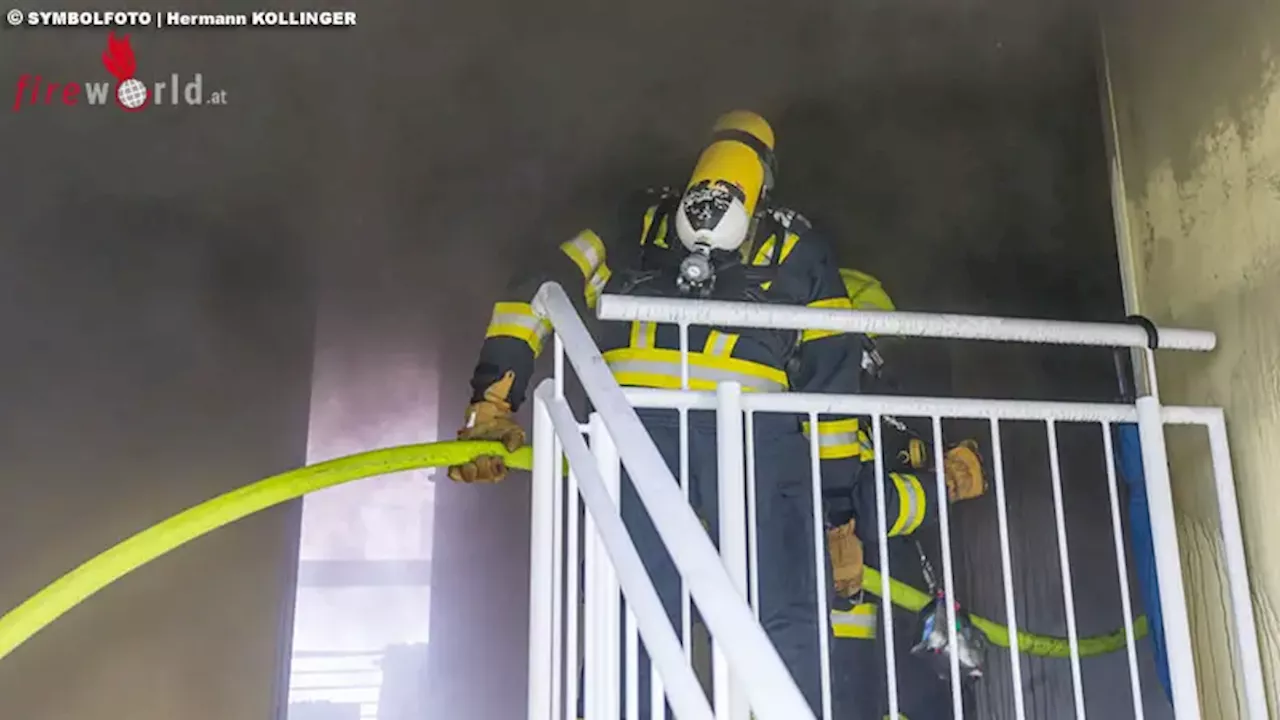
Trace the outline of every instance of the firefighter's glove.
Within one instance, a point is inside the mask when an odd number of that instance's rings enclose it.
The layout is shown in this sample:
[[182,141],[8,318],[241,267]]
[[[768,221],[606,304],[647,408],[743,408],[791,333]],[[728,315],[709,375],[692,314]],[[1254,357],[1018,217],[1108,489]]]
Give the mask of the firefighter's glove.
[[944,453],[944,472],[949,498],[952,502],[979,497],[987,491],[987,485],[976,441],[966,440]]
[[864,570],[863,542],[855,535],[855,521],[851,519],[843,525],[827,529],[827,538],[831,559],[833,579],[837,595],[846,599],[855,597],[862,589]]
[[[525,445],[526,433],[512,418],[512,411],[508,398],[515,376],[510,370],[503,377],[486,389],[483,400],[472,404],[468,407],[464,424],[457,434],[458,440],[484,440],[501,442],[510,453]],[[449,467],[448,474],[452,480],[465,483],[495,483],[504,479],[507,469],[503,458],[495,455],[478,456],[465,464]]]

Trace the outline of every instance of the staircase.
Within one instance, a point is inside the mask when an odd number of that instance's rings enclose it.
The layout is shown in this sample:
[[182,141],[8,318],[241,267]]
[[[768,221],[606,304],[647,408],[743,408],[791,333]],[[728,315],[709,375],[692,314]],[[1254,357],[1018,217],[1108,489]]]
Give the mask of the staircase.
[[[1075,717],[1086,718],[1080,644],[1056,437],[1060,424],[1089,424],[1102,434],[1110,495],[1117,582],[1127,619],[1124,631],[1132,695],[1105,717],[1144,717],[1138,667],[1137,594],[1130,584],[1112,428],[1136,423],[1141,439],[1173,707],[1177,720],[1200,718],[1194,659],[1181,571],[1164,436],[1165,425],[1204,427],[1212,454],[1228,583],[1233,604],[1237,674],[1247,718],[1267,718],[1262,676],[1223,414],[1220,408],[1161,406],[1155,382],[1155,349],[1209,351],[1216,344],[1213,333],[1127,324],[1078,323],[970,316],[831,310],[728,302],[601,296],[596,309],[601,320],[676,324],[685,335],[690,325],[829,331],[919,337],[1132,348],[1145,377],[1145,393],[1133,404],[747,392],[735,382],[720,383],[714,391],[623,388],[616,383],[578,312],[561,287],[550,282],[539,291],[534,307],[554,328],[554,373],[534,391],[534,452],[530,591],[529,720],[639,720],[641,657],[651,666],[652,719],[662,718],[663,703],[681,720],[832,720],[833,708],[830,636],[821,632],[820,659],[824,679],[819,707],[811,709],[757,619],[756,499],[752,425],[763,416],[782,413],[807,418],[812,428],[824,414],[869,415],[878,448],[882,416],[928,419],[932,428],[931,458],[942,458],[942,420],[956,418],[986,421],[991,436],[988,451],[998,517],[1005,608],[1016,609],[1019,593],[1006,503],[1000,422],[1031,421],[1043,425],[1051,453],[1055,514],[1042,520],[1054,525],[1058,541]],[[642,423],[636,409],[677,410],[686,434],[689,412],[714,412],[718,455],[719,534],[714,544],[686,498],[687,461],[670,469]],[[623,466],[679,572],[683,586],[681,622],[671,624],[618,509]],[[1013,717],[1029,718],[1018,616],[1010,610],[1002,621],[1010,646],[987,651],[1008,653]],[[811,439],[814,570],[822,588],[830,581],[823,551],[816,432]],[[889,716],[897,717],[905,692],[896,675],[893,613],[882,612]],[[947,503],[939,504],[942,557],[939,582],[948,597],[956,597],[951,521]],[[698,677],[692,634],[694,608],[712,638],[710,678]],[[948,654],[952,715],[964,718],[960,657]],[[566,383],[579,385],[593,409],[585,419],[576,416],[566,398]],[[895,595],[887,572],[874,590],[887,608]],[[956,648],[955,606],[947,602],[948,647]],[[830,617],[826,593],[816,592],[818,618]],[[878,527],[885,528],[885,497],[877,492]],[[883,453],[876,453],[876,478],[884,488]],[[879,567],[888,568],[887,543],[881,535]],[[947,496],[940,464],[937,496]]]

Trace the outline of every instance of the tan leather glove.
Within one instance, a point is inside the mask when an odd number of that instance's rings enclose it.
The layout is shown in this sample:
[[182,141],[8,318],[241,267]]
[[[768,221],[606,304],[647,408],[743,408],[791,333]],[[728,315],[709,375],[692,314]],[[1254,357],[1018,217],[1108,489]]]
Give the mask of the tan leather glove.
[[851,520],[844,525],[826,530],[831,559],[833,580],[837,594],[843,598],[853,598],[862,590],[864,567],[863,543],[855,534],[855,521]]
[[985,494],[987,487],[981,457],[978,452],[978,444],[973,440],[966,440],[944,453],[944,474],[950,500],[953,502],[975,498]]
[[[514,372],[509,371],[485,390],[484,399],[469,406],[466,413],[465,424],[457,433],[458,440],[488,440],[501,442],[507,450],[513,452],[525,444],[527,434],[512,418],[509,396],[515,377]],[[504,459],[500,455],[479,456],[464,464],[449,467],[448,476],[456,482],[471,483],[495,483],[504,479],[507,471]]]

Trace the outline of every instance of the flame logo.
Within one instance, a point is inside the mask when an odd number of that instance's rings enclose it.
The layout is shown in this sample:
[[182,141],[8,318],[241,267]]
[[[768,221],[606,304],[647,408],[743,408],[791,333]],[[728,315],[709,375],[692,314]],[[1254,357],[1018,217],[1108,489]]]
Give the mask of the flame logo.
[[104,52],[102,57],[103,63],[108,72],[122,82],[132,78],[136,70],[137,63],[128,36],[117,39],[113,30],[109,35],[108,42],[108,49]]
[[124,110],[131,112],[143,109],[148,103],[151,95],[145,84],[135,78],[137,62],[128,35],[117,39],[113,30],[108,36],[108,46],[102,57],[103,64],[107,71],[117,79],[116,94],[117,104]]

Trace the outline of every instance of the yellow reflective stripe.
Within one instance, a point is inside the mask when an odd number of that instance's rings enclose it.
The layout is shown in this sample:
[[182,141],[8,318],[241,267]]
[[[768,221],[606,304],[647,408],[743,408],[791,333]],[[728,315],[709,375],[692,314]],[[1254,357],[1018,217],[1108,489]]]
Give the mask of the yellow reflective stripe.
[[584,295],[588,308],[594,309],[600,295],[611,276],[611,272],[606,263],[606,252],[602,239],[592,230],[584,230],[573,239],[562,244],[560,249],[576,264],[584,279]]
[[[818,420],[818,428],[820,436],[825,435],[841,433],[857,433],[860,426],[860,422],[856,417],[836,420]],[[810,424],[807,420],[801,423],[806,436],[809,432]]]
[[[640,237],[641,246],[645,244],[649,235],[650,229],[659,206],[654,205],[647,210],[644,217],[641,238]],[[667,249],[668,245],[665,238],[667,227],[667,216],[665,213],[659,222],[657,231],[654,234],[654,246]]]
[[[822,309],[834,309],[853,310],[852,303],[847,296],[818,300],[807,304],[807,307]],[[842,332],[826,330],[804,330],[801,336],[801,342],[803,343],[843,334]]]
[[[776,235],[771,235],[760,247],[752,260],[751,264],[757,266],[763,266],[768,264],[776,245]],[[779,266],[789,255],[794,248],[799,239],[798,235],[793,233],[787,235],[777,262]],[[771,288],[773,280],[761,282],[760,288],[766,292]]]
[[630,347],[634,348],[647,349],[655,347],[655,343],[657,324],[652,322],[633,321],[631,325],[630,340]]
[[[863,451],[861,440],[866,434],[859,431],[860,424],[857,418],[839,420],[819,421],[818,426],[819,437],[818,442],[820,459],[841,459],[860,456]],[[807,421],[802,423],[802,430],[807,437],[811,427]]]
[[849,310],[853,309],[852,304],[848,297],[835,297],[818,300],[808,303],[806,307],[822,309],[842,309]]
[[833,633],[837,638],[874,639],[877,633],[877,625],[878,605],[871,603],[861,603],[853,606],[849,611],[831,610],[831,621]]
[[659,222],[659,226],[655,236],[654,243],[656,247],[663,248],[668,248],[666,237],[667,231],[668,219],[666,215],[664,215]]
[[[753,259],[752,264],[758,266],[767,264],[773,253],[776,243],[776,235],[771,235],[759,249]],[[786,237],[777,261],[779,265],[785,261],[794,248],[799,239],[798,235],[794,233],[789,233]]]
[[860,451],[859,456],[862,461],[871,461],[875,459],[875,453],[873,441],[864,430],[858,430],[858,436]]
[[812,342],[818,340],[843,334],[841,331],[820,330],[802,330],[800,342],[805,343]]
[[596,274],[598,269],[605,263],[605,250],[603,242],[595,232],[590,230],[584,230],[574,238],[561,244],[560,248],[575,264],[579,269],[585,281],[589,281]]
[[911,534],[919,528],[925,517],[927,499],[922,485],[916,476],[893,473],[890,476],[897,492],[899,507],[899,512],[896,520],[887,535],[891,537]]
[[646,243],[655,214],[657,210],[657,206],[653,206],[646,211],[644,217],[640,241],[642,246]]
[[[718,382],[735,381],[742,383],[744,391],[779,392],[788,388],[786,373],[782,370],[748,360],[711,356],[690,351],[688,358],[690,388],[697,390],[713,390]],[[602,355],[621,385],[673,389],[681,388],[681,354],[679,350],[625,348],[607,351]]]
[[771,235],[760,247],[752,261],[752,264],[758,266],[766,264],[771,255],[776,242],[776,236]]
[[537,316],[530,304],[518,302],[500,302],[495,304],[489,325],[486,331],[486,337],[512,337],[526,342],[536,355],[540,353],[543,342],[551,330],[549,322],[544,318]]
[[729,333],[723,333],[713,330],[709,332],[702,353],[709,355],[718,356],[727,358],[731,356],[733,350],[739,337],[738,335]]
[[780,263],[785,261],[795,246],[799,239],[799,235],[793,234],[788,234],[784,243],[779,260]]
[[602,293],[612,274],[607,264],[601,264],[586,283],[585,288],[585,297],[588,308],[594,309],[601,293]]

